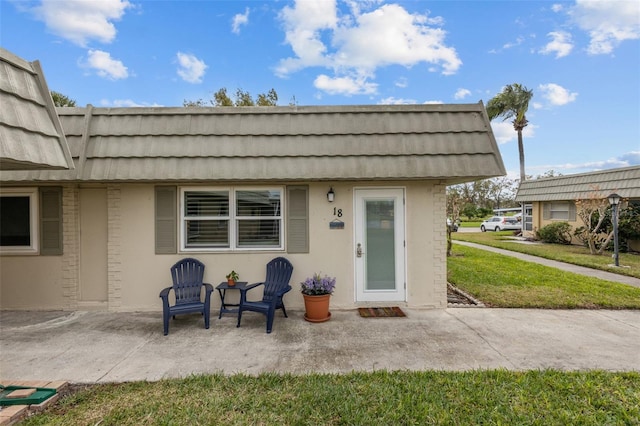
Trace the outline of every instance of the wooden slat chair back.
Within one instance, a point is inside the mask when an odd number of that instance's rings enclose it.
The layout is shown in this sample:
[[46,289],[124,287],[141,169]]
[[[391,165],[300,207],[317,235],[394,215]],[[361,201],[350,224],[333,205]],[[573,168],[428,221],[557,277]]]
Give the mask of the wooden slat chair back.
[[[210,301],[213,288],[211,284],[203,282],[205,265],[196,259],[192,258],[185,258],[174,264],[170,269],[173,285],[162,290],[159,296],[162,300],[163,304],[163,321],[164,335],[168,335],[169,322],[170,316],[175,319],[175,315],[179,314],[194,313],[200,313],[204,316],[205,328],[208,329],[210,324]],[[172,290],[175,296],[175,304],[170,306],[169,295]],[[204,301],[202,301],[202,290],[204,286]]]
[[[285,317],[288,317],[286,311],[283,299],[284,294],[291,290],[289,283],[293,270],[292,264],[285,257],[278,257],[268,262],[265,281],[249,285],[241,291],[237,327],[240,327],[242,315],[243,311],[250,311],[259,312],[266,315],[266,332],[271,333],[276,309],[281,309]],[[248,301],[246,297],[247,291],[259,286],[263,286],[263,296],[261,300],[255,301]]]

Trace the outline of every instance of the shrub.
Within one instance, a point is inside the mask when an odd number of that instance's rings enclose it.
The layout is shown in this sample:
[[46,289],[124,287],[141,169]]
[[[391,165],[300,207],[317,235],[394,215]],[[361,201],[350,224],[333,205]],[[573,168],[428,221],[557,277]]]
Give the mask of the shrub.
[[568,222],[556,222],[545,226],[541,228],[537,231],[537,238],[547,243],[560,244],[570,244],[572,239],[571,235],[571,231],[572,227]]

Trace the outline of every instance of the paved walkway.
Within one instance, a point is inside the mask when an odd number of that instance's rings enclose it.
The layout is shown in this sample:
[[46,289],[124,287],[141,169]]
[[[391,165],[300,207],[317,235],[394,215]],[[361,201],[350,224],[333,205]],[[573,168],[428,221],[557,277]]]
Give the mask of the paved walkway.
[[[513,257],[530,262],[532,262],[578,274],[599,278],[605,280],[626,284],[640,288],[640,279],[623,275],[575,265],[521,253],[517,252],[459,240],[454,240],[452,244],[458,244],[493,252]],[[513,244],[520,244],[514,240]]]

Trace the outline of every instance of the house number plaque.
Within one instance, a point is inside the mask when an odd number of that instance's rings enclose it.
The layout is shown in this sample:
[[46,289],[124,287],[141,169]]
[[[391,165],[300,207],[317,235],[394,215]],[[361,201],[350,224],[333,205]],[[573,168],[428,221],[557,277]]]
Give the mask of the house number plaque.
[[344,222],[340,219],[343,215],[342,209],[336,208],[333,209],[333,214],[336,218],[329,223],[330,230],[331,229],[344,229]]

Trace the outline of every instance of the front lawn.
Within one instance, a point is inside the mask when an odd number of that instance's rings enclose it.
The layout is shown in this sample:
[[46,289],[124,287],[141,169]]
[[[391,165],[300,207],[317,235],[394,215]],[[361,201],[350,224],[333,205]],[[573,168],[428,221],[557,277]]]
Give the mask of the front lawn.
[[448,258],[448,281],[492,307],[525,308],[545,308],[552,309],[575,308],[640,309],[640,288],[563,271],[558,269],[520,260],[515,258],[453,243],[453,256]]
[[227,376],[219,375],[194,376],[184,379],[95,385],[63,399],[46,411],[25,420],[24,425],[278,425],[422,425],[441,424],[464,425],[480,424],[529,425],[572,425],[637,424],[640,417],[640,373],[538,371],[516,372],[488,371],[450,372],[436,371],[414,372],[405,371],[368,373],[291,375],[263,374],[257,377],[242,375]]
[[612,253],[606,251],[604,255],[591,255],[586,247],[576,245],[540,244],[524,244],[513,241],[513,232],[509,231],[502,232],[468,233],[452,233],[452,239],[471,242],[528,254],[550,259],[620,274],[640,278],[640,255],[628,253],[619,253],[619,264],[624,267],[617,268],[609,265],[613,264]]

